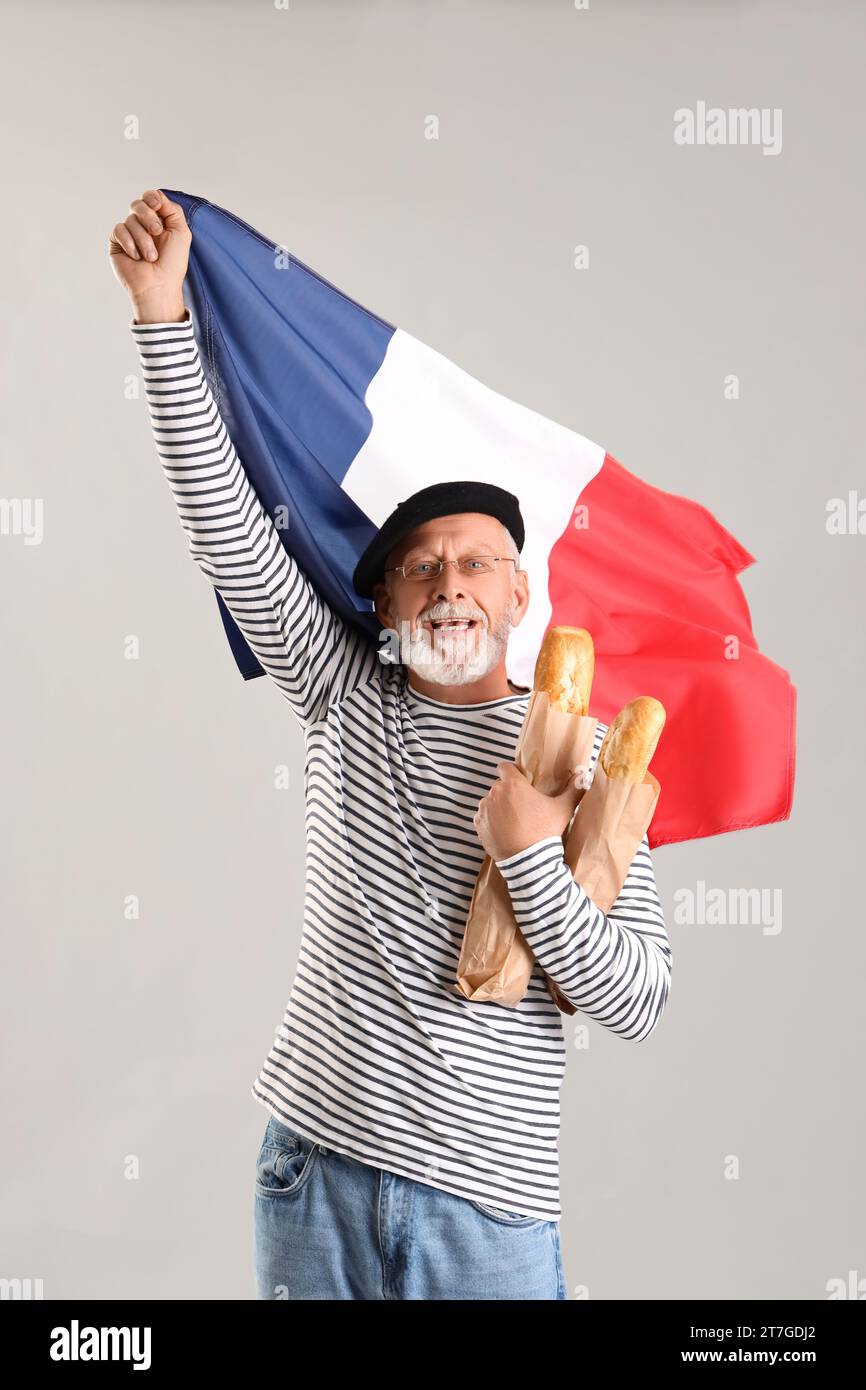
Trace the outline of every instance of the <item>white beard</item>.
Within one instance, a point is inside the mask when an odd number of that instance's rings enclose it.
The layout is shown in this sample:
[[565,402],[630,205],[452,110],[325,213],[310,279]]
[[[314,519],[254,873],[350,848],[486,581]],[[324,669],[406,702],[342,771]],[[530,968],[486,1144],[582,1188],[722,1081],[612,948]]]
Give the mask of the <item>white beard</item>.
[[[432,632],[420,625],[410,632],[408,621],[398,618],[401,659],[409,668],[425,680],[441,685],[464,685],[481,679],[498,665],[506,649],[512,623],[510,608],[492,630],[484,621],[474,628],[448,632],[440,629]],[[449,604],[436,604],[426,616],[427,620],[459,616],[447,611]]]

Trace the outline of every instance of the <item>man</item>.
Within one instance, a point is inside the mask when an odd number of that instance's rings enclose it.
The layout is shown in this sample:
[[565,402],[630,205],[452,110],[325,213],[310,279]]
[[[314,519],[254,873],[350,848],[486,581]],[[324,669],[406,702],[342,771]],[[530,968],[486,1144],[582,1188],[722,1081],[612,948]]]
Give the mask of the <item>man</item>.
[[[470,481],[435,485],[411,496],[389,517],[358,563],[354,579],[359,595],[372,598],[391,646],[377,651],[326,605],[284,546],[249,482],[206,382],[182,291],[191,236],[180,206],[149,189],[109,237],[112,266],[129,293],[154,437],[195,562],[221,595],[258,659],[292,709],[305,734],[306,872],[303,931],[297,970],[282,1022],[251,1091],[270,1113],[257,1158],[254,1207],[256,1293],[263,1299],[561,1299],[566,1297],[559,1236],[559,1101],[565,1058],[562,1017],[543,980],[542,968],[577,1008],[623,1038],[639,1042],[653,1032],[669,994],[671,955],[646,837],[635,857],[620,896],[606,916],[589,900],[564,863],[562,837],[577,803],[574,788],[556,799],[536,793],[512,762],[530,693],[513,686],[506,673],[508,631],[523,618],[531,597],[518,557],[525,538],[518,500],[502,489]],[[514,1008],[466,1000],[454,985],[471,892],[486,851],[497,862],[537,964],[524,999]],[[594,758],[607,726],[598,724]]]

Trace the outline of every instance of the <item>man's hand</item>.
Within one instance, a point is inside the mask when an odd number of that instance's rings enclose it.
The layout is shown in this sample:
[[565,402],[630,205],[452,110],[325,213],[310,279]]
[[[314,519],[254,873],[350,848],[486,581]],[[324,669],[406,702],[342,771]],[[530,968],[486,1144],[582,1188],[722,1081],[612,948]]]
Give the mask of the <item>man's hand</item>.
[[125,220],[115,225],[109,237],[109,256],[113,271],[130,296],[138,322],[180,321],[185,313],[182,286],[186,275],[192,234],[180,204],[170,201],[160,189],[150,189],[130,204],[130,213]]
[[562,836],[568,827],[581,795],[576,777],[559,796],[550,796],[535,790],[514,762],[499,762],[497,766],[498,778],[480,802],[473,823],[486,853],[494,860],[510,857],[540,840],[553,835]]

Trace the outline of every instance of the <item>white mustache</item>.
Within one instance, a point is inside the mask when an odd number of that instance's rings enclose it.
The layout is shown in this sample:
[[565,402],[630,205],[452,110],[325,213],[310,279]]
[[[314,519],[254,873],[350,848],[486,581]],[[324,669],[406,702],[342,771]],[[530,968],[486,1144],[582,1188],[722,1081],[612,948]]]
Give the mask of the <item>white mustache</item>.
[[436,605],[434,608],[423,614],[419,615],[416,621],[419,625],[428,622],[463,619],[468,620],[474,620],[482,624],[485,623],[484,615],[476,612],[458,611],[447,605]]

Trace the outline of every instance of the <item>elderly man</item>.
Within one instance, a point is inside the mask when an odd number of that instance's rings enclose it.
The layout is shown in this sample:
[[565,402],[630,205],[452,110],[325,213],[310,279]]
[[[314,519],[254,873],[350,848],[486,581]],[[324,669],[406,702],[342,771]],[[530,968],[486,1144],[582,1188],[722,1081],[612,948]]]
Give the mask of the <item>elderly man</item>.
[[[195,562],[221,595],[254,652],[304,730],[306,819],[304,920],[297,969],[283,1018],[251,1091],[270,1113],[256,1160],[254,1220],[256,1296],[295,1299],[565,1299],[560,1243],[559,1098],[566,1060],[562,1016],[545,984],[542,969],[581,1012],[626,1040],[641,1041],[653,1032],[669,994],[671,954],[645,836],[617,901],[606,915],[591,902],[564,862],[562,837],[576,805],[576,790],[551,799],[536,792],[513,764],[514,749],[530,696],[506,674],[508,634],[526,613],[531,595],[519,561],[524,535],[518,499],[499,488],[472,481],[440,484],[411,495],[386,521],[354,571],[358,594],[372,599],[386,639],[380,652],[329,608],[291,557],[253,491],[206,381],[182,293],[190,236],[180,206],[151,190],[110,235],[111,262],[135,307],[130,329],[140,355],[154,438]],[[515,1007],[467,1001],[455,987],[455,974],[471,893],[486,851],[507,881],[516,917],[537,961],[526,995]],[[594,759],[607,726],[598,724]]]

